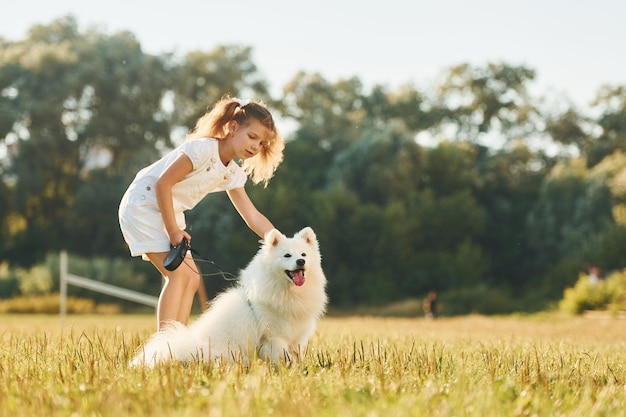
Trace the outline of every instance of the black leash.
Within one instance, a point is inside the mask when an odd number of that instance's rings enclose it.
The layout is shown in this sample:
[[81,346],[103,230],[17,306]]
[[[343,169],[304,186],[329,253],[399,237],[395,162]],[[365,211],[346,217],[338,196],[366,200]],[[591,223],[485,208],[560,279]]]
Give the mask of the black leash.
[[[211,273],[203,273],[199,270],[194,272],[198,273],[201,276],[208,276],[206,277],[215,276],[222,276],[223,279],[228,280],[235,280],[238,278],[233,274],[226,271],[215,262],[202,255],[195,249],[190,247],[189,249],[193,255],[193,259],[197,262],[207,263],[211,265],[218,270],[217,272]],[[185,258],[184,262],[193,270],[193,266],[188,264]]]

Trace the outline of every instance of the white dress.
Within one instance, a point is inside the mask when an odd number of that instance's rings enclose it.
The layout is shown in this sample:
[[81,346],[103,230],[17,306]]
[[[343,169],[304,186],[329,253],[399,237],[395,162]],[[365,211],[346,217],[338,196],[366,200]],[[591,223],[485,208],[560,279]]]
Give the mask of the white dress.
[[166,252],[170,250],[170,243],[156,199],[155,184],[160,175],[183,153],[189,157],[193,165],[193,170],[182,180],[172,187],[173,205],[177,223],[183,231],[186,227],[184,212],[194,207],[209,193],[239,188],[245,185],[247,177],[243,169],[233,160],[225,167],[219,156],[217,140],[208,138],[188,140],[151,165],[139,171],[122,198],[118,212],[121,231],[130,249],[131,256],[137,256],[152,252]]

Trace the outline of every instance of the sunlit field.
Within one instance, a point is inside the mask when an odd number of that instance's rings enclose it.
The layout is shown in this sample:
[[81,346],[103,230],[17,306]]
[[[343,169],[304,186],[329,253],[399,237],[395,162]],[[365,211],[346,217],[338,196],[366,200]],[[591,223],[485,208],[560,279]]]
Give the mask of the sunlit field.
[[153,316],[68,316],[63,324],[57,316],[1,315],[0,321],[0,416],[11,416],[415,416],[626,416],[626,320],[606,318],[595,319],[554,316],[491,318],[476,316],[440,319],[326,318],[321,322],[305,356],[300,362],[275,368],[260,362],[250,366],[197,363],[165,365],[152,370],[127,368],[127,363],[134,351],[153,331],[155,325]]

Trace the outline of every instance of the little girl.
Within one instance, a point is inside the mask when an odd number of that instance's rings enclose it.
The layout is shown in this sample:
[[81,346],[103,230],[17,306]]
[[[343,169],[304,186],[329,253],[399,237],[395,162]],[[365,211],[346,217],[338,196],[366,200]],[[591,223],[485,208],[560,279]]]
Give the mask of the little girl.
[[[266,217],[258,211],[248,196],[244,188],[248,175],[255,184],[262,182],[267,185],[283,158],[284,142],[275,125],[272,116],[265,105],[261,102],[226,97],[216,103],[212,110],[200,118],[184,143],[151,165],[139,171],[122,198],[119,209],[119,220],[122,233],[132,256],[142,255],[144,260],[149,260],[166,279],[160,295],[157,310],[157,321],[159,331],[170,321],[174,320],[186,324],[189,318],[195,294],[199,287],[200,277],[188,251],[188,260],[173,271],[166,270],[162,264],[172,246],[178,246],[184,238],[191,242],[191,236],[186,230],[184,211],[195,207],[209,192],[226,191],[233,205],[250,228],[262,238],[275,227]],[[235,160],[242,160],[241,167]]]

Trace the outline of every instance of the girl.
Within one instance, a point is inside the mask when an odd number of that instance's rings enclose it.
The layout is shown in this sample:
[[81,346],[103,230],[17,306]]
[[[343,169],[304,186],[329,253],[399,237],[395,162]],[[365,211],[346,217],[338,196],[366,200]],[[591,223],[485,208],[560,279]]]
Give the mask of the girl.
[[[188,251],[188,260],[173,271],[166,270],[162,264],[172,245],[177,247],[184,238],[191,242],[191,236],[186,230],[184,211],[192,208],[210,192],[226,191],[233,205],[250,228],[262,238],[274,227],[270,221],[254,207],[244,188],[248,175],[254,183],[263,182],[266,186],[283,157],[284,141],[276,128],[272,116],[264,104],[260,102],[226,97],[216,103],[212,110],[200,118],[184,143],[151,165],[139,171],[122,198],[119,209],[119,221],[123,236],[130,248],[131,256],[142,256],[144,260],[149,260],[166,279],[160,295],[157,310],[157,321],[159,331],[170,321],[174,320],[186,324],[190,315],[194,296],[199,287],[200,277]],[[236,159],[243,161],[240,167]]]

